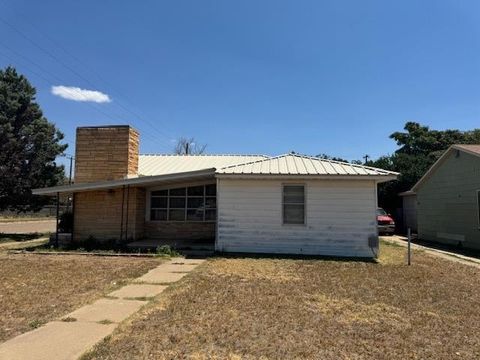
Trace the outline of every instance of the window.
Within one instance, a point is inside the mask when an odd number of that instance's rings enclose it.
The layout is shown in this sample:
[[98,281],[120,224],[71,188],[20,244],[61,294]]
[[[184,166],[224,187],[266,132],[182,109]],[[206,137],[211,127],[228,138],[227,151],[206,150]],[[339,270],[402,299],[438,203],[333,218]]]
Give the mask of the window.
[[150,205],[150,219],[157,221],[216,221],[216,184],[176,188],[154,191],[151,192]]
[[283,185],[283,224],[305,224],[305,187],[302,185]]

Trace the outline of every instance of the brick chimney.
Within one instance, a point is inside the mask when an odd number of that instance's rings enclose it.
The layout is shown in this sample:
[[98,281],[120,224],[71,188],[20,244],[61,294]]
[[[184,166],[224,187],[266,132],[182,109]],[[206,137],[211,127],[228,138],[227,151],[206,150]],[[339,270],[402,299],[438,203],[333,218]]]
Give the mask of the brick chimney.
[[139,135],[137,131],[128,125],[120,125],[118,126],[78,127],[76,133],[76,142],[75,183],[84,183],[100,181],[124,179],[129,176],[137,175],[138,171],[139,143]]

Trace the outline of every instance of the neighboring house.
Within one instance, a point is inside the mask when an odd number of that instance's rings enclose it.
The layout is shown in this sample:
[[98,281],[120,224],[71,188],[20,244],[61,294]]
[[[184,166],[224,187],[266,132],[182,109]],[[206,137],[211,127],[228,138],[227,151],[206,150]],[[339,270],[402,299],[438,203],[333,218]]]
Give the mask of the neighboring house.
[[407,233],[409,227],[412,233],[418,233],[417,218],[417,197],[415,192],[411,191],[407,191],[399,194],[402,198],[403,205],[402,210],[402,221],[403,227],[402,229],[404,233]]
[[73,239],[78,241],[92,236],[99,240],[114,239],[123,242],[146,238],[160,240],[185,239],[202,241],[210,240],[218,252],[280,253],[367,257],[375,257],[378,250],[378,236],[376,224],[377,184],[397,178],[397,173],[374,168],[294,154],[271,157],[259,155],[138,155],[139,135],[133,128],[126,126],[103,127],[83,127],[77,129],[76,150],[75,184],[35,190],[34,194],[53,195],[61,193],[73,193],[74,229]]
[[413,187],[409,192],[403,194],[404,205],[411,209],[416,205],[418,233],[420,239],[455,245],[459,244],[468,248],[480,249],[480,213],[479,209],[480,193],[480,145],[453,145],[437,160],[427,172]]

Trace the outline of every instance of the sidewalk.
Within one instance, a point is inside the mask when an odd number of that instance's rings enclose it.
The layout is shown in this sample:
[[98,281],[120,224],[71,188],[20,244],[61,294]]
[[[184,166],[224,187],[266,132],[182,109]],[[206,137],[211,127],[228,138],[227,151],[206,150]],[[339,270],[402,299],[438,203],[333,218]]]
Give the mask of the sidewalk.
[[205,260],[174,258],[169,261],[158,266],[142,276],[134,280],[133,284],[127,285],[90,304],[80,308],[58,320],[50,322],[39,328],[16,337],[0,344],[0,360],[71,360],[76,359],[104,338],[112,333],[119,323],[137,311],[154,297],[162,292],[168,285],[181,279]]
[[[447,260],[456,262],[461,263],[466,265],[480,268],[480,259],[475,258],[447,251],[428,247],[412,243],[411,245],[412,249],[415,249],[423,251],[434,256],[440,257]],[[389,237],[382,237],[382,240],[400,245],[406,247],[408,246],[406,237],[398,236],[393,236]]]

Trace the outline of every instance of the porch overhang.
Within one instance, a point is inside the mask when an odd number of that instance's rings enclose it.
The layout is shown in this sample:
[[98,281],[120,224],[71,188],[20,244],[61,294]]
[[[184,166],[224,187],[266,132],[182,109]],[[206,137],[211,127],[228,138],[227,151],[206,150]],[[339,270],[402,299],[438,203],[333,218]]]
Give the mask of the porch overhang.
[[124,186],[148,186],[160,183],[165,184],[173,183],[184,180],[187,181],[195,181],[214,178],[215,174],[215,168],[208,169],[205,169],[193,171],[168,174],[153,176],[143,176],[132,178],[117,180],[96,182],[67,185],[43,188],[33,189],[31,194],[38,195],[43,195],[52,196],[63,193],[73,193],[120,188]]

